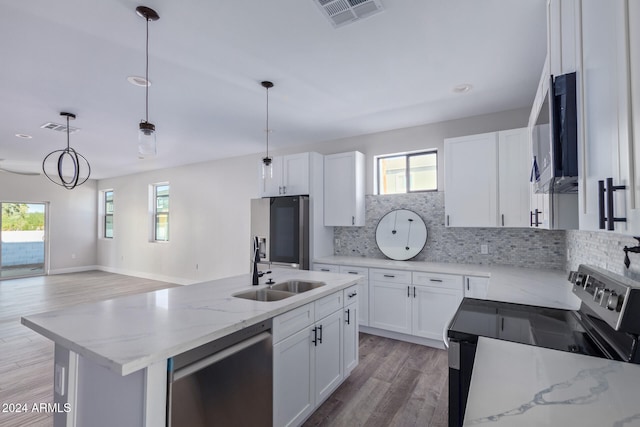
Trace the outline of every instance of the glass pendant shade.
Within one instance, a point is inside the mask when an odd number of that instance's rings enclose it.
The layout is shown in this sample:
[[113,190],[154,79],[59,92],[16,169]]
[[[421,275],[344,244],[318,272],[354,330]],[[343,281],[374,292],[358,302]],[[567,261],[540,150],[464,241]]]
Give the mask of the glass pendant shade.
[[155,156],[157,154],[156,145],[156,141],[155,126],[154,124],[144,121],[140,123],[138,135],[138,153],[140,158],[143,158],[151,156]]
[[265,157],[264,159],[263,157],[262,168],[262,179],[272,179],[273,177],[273,169],[272,158],[270,157]]

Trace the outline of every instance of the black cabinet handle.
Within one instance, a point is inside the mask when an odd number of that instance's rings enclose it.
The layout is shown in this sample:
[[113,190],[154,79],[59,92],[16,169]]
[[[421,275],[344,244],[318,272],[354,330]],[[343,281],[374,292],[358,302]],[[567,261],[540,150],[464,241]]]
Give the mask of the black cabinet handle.
[[470,279],[468,278],[466,279],[467,285],[467,289],[469,292],[470,288]]
[[541,225],[541,223],[539,221],[539,215],[541,212],[536,208],[534,212],[535,220],[534,226],[535,225],[537,227]]
[[450,224],[449,215],[447,215],[446,218],[446,225],[449,226]]
[[[598,208],[600,216],[598,225],[601,229],[605,228],[605,220],[606,222],[606,229],[610,231],[615,230],[614,226],[616,222],[627,222],[627,218],[616,218],[613,212],[613,193],[619,190],[627,190],[627,185],[613,185],[613,178],[606,178],[606,188],[604,188],[604,181],[598,181]],[[607,192],[606,215],[606,219],[604,216],[604,193]]]
[[384,274],[384,277],[389,278],[395,278],[395,275]]
[[318,341],[321,345],[322,342],[323,334],[323,329],[322,325],[320,325],[318,326],[319,334]]
[[444,280],[438,279],[428,279],[432,282],[441,282]]
[[348,274],[355,274],[353,275],[359,274],[358,272],[354,271],[348,271]]
[[501,319],[501,331],[504,331],[504,327],[505,319],[503,316]]
[[321,268],[320,271],[329,272],[332,270],[325,268]]
[[318,341],[317,327],[315,328],[313,328],[314,337],[312,341],[315,347],[316,345],[317,347]]
[[350,299],[356,296],[357,296],[357,292],[353,291],[355,292],[348,294],[348,298]]
[[410,286],[407,286],[407,297],[410,297]]
[[414,285],[413,290],[413,297],[416,298],[416,288]]
[[505,221],[504,214],[501,214],[501,225],[503,226],[505,225]]
[[349,324],[350,324],[350,309],[347,309],[346,312],[346,323]]
[[355,225],[355,218],[356,217],[352,216],[352,225]]

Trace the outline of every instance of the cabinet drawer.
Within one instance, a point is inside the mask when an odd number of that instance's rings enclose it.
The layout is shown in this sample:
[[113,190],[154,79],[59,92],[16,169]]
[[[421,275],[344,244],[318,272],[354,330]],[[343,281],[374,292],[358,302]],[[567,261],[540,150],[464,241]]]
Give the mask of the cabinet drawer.
[[359,297],[358,296],[359,284],[358,286],[357,284],[343,290],[343,299],[345,307],[346,305],[351,304],[357,302]]
[[370,276],[371,280],[375,281],[379,281],[396,283],[411,284],[411,271],[404,271],[381,269],[370,269]]
[[314,304],[310,303],[280,315],[273,318],[272,329],[273,340],[274,344],[309,326],[315,322],[315,318],[314,314],[315,310]]
[[412,272],[412,283],[418,285],[424,285],[434,287],[462,290],[463,286],[463,277],[455,275],[423,272]]
[[313,271],[317,271],[330,272],[335,273],[339,273],[341,268],[337,265],[326,264],[322,264],[314,263]]
[[369,270],[368,268],[360,267],[344,266],[340,266],[339,268],[339,272],[345,274],[363,275],[367,279],[369,274]]
[[339,291],[335,293],[322,298],[314,302],[315,308],[315,321],[318,321],[330,314],[338,310],[343,308],[343,291]]

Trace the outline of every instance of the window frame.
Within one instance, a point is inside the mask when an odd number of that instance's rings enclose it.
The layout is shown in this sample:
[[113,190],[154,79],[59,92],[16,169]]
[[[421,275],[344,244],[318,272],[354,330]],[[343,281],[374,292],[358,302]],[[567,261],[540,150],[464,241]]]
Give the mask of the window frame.
[[[408,152],[395,153],[375,156],[375,172],[376,194],[379,195],[404,194],[432,192],[438,192],[438,149],[432,149]],[[411,179],[410,158],[418,156],[425,155],[431,154],[435,155],[436,174],[436,185],[434,189],[420,190],[411,190]],[[382,185],[381,181],[382,177],[381,172],[380,161],[386,159],[393,158],[396,157],[405,157],[405,172],[404,177],[406,185],[406,191],[401,193],[382,193]]]
[[[107,239],[114,239],[114,223],[115,201],[115,193],[113,189],[109,189],[107,190],[103,190],[102,193],[103,197],[102,198],[103,216],[102,227],[102,238]],[[107,222],[108,218],[111,218],[111,236],[107,236],[107,229],[108,231]],[[111,214],[107,207],[109,202],[108,198],[108,194],[111,194],[111,201],[110,199],[111,207]]]
[[[170,211],[169,207],[170,195],[170,184],[167,182],[152,184],[150,193],[151,199],[151,242],[166,243],[170,241]],[[158,239],[158,226],[160,217],[166,217],[166,239]],[[167,206],[166,211],[158,212],[158,202],[159,198],[166,198],[167,202]],[[167,196],[158,196],[158,189],[162,187],[167,187]]]

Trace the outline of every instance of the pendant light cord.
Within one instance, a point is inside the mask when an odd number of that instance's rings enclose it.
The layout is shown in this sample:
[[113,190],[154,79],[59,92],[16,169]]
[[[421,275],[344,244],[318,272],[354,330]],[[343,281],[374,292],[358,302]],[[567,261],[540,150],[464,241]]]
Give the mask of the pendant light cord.
[[148,124],[149,96],[149,85],[150,85],[148,77],[149,71],[149,19],[147,16],[146,21],[146,69],[145,73],[146,85],[146,118],[145,120]]
[[269,89],[267,86],[266,91],[266,156],[268,159],[269,153],[268,154],[269,145],[269,94]]
[[66,116],[67,128],[67,152],[71,151],[70,150],[70,133],[69,124],[70,116],[68,115]]

